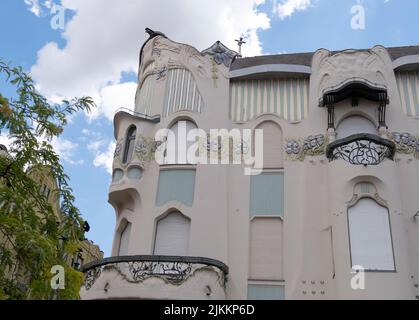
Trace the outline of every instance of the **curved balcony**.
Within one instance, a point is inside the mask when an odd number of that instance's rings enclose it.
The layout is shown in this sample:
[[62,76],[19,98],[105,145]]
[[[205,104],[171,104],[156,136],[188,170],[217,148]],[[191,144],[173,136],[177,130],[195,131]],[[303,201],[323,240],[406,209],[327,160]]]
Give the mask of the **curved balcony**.
[[85,276],[80,295],[83,300],[112,299],[183,299],[206,300],[225,300],[225,290],[228,272],[228,267],[223,263],[217,260],[207,258],[195,257],[165,256],[143,256],[131,256],[113,257],[87,264],[81,269]]
[[389,140],[385,139],[373,134],[364,133],[360,134],[355,134],[335,141],[329,144],[326,149],[326,156],[331,161],[341,159],[353,165],[378,165],[385,159],[393,160],[395,155],[396,147],[395,143]]

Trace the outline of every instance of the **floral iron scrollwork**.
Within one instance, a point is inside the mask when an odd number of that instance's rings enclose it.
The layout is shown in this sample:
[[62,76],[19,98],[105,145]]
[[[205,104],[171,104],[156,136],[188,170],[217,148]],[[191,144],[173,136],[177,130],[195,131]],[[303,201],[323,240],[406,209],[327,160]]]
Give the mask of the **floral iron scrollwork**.
[[88,290],[93,286],[95,282],[99,277],[101,275],[102,269],[101,267],[97,267],[89,270],[85,273],[84,282],[85,289]]
[[113,257],[91,263],[85,266],[83,271],[85,275],[83,286],[84,285],[85,290],[90,290],[99,277],[107,272],[116,272],[120,274],[124,280],[130,283],[140,283],[154,277],[159,278],[171,285],[181,285],[190,278],[203,271],[212,272],[216,273],[220,284],[225,289],[227,280],[228,268],[225,264],[216,260],[205,258],[188,257],[150,256],[125,256],[123,257]]
[[190,263],[178,262],[163,262],[141,261],[129,262],[129,270],[134,281],[142,281],[151,276],[158,276],[163,277],[169,282],[173,284],[177,284],[183,282],[190,274],[192,270],[192,267]]
[[391,141],[372,134],[355,134],[343,139],[335,141],[327,146],[326,155],[331,161],[341,159],[353,165],[379,165],[385,158],[393,159],[394,157],[396,147],[394,143]]

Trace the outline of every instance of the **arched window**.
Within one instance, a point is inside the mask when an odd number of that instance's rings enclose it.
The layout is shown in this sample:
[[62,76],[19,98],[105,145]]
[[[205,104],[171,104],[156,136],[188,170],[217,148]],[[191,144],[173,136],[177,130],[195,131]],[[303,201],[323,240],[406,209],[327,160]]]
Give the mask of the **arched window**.
[[137,131],[135,126],[131,126],[128,130],[125,143],[124,155],[123,156],[123,163],[127,163],[131,161],[135,146],[136,132]]
[[373,122],[362,116],[356,115],[354,116],[350,116],[344,119],[339,125],[337,129],[337,138],[340,139],[356,134],[363,133],[377,134],[377,129]]
[[395,267],[389,214],[388,209],[380,205],[374,200],[370,198],[361,198],[355,205],[348,209],[348,222],[350,241],[350,250],[352,267],[361,266],[366,270],[373,271],[394,271]]
[[[263,169],[278,169],[283,168],[283,135],[280,127],[275,123],[271,121],[266,121],[257,126],[255,130],[263,130]],[[256,145],[258,142],[257,140],[253,145],[253,149],[256,150]]]
[[119,245],[118,252],[118,256],[123,256],[128,254],[128,250],[129,240],[131,229],[131,223],[127,222],[125,222],[125,225],[122,230],[120,234]]
[[188,254],[190,230],[190,220],[178,211],[174,211],[162,219],[158,221],[156,231],[154,249],[154,255],[160,255],[185,256]]
[[189,120],[180,120],[175,123],[170,129],[172,133],[168,135],[167,144],[167,150],[165,158],[166,159],[165,164],[189,164],[187,154],[188,150],[196,141],[187,141],[187,138],[190,131],[197,128],[196,124]]

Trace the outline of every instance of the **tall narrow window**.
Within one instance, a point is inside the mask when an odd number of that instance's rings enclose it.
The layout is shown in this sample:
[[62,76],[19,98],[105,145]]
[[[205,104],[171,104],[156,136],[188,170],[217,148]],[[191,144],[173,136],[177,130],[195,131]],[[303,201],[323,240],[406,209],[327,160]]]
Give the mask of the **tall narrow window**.
[[128,130],[125,143],[125,146],[123,158],[123,163],[127,163],[131,161],[135,145],[136,133],[136,128],[137,127],[133,126],[128,129]]
[[[275,123],[271,121],[265,121],[257,126],[255,130],[263,130],[263,169],[279,169],[284,167],[283,160],[283,136],[281,128]],[[257,141],[253,144],[253,146],[257,145],[255,143],[261,143]]]
[[360,266],[369,271],[394,271],[395,269],[390,222],[388,209],[380,205],[372,199],[368,198],[362,198],[352,207],[348,209],[348,219],[350,242],[351,259],[352,267],[356,266]]
[[188,252],[190,231],[190,220],[178,211],[174,211],[164,218],[158,221],[157,226],[155,239],[154,254],[159,255],[186,256]]
[[284,216],[284,176],[283,172],[263,172],[262,174],[253,176],[251,177],[250,214],[251,217],[264,216]]
[[190,131],[197,128],[194,122],[187,120],[182,120],[175,123],[170,129],[173,134],[169,134],[167,142],[167,150],[165,162],[167,164],[189,164],[187,153],[189,149],[196,141],[188,141],[187,138]]
[[120,237],[118,253],[118,256],[123,256],[128,254],[128,248],[129,240],[131,229],[131,223],[127,222],[126,223],[126,224],[121,232]]

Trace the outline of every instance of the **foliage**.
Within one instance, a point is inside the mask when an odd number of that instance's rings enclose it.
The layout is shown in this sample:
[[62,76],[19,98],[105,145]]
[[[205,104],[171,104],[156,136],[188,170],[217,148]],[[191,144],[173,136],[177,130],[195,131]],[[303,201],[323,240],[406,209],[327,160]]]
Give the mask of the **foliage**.
[[[68,183],[69,179],[51,145],[51,139],[58,137],[63,131],[69,115],[82,111],[90,111],[95,105],[90,97],[77,98],[70,100],[65,100],[60,104],[54,104],[38,93],[31,77],[19,67],[11,67],[0,59],[0,76],[4,75],[5,81],[14,86],[16,90],[16,96],[8,99],[0,93],[0,133],[8,135],[12,142],[7,155],[4,151],[0,159],[0,299],[26,299],[77,298],[80,285],[80,273],[67,268],[66,273],[67,284],[65,289],[57,294],[50,288],[51,267],[55,265],[66,265],[67,257],[71,256],[78,247],[79,241],[84,238],[83,221],[78,210],[74,204],[74,197]],[[42,191],[36,175],[30,173],[39,168],[47,168],[48,174],[57,181],[57,190],[52,190],[61,206],[58,214]]]

